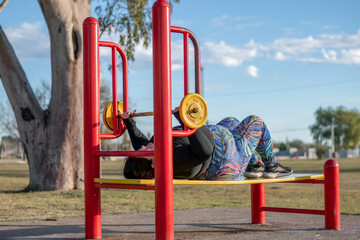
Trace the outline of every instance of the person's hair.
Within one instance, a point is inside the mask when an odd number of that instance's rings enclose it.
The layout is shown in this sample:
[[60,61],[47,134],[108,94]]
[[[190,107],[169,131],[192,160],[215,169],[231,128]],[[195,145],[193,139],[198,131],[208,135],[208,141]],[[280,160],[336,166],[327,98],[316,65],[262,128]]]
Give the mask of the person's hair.
[[138,157],[128,157],[125,162],[123,174],[124,174],[125,178],[132,179],[149,179],[154,178],[154,170],[151,165],[153,161],[147,160],[149,159]]

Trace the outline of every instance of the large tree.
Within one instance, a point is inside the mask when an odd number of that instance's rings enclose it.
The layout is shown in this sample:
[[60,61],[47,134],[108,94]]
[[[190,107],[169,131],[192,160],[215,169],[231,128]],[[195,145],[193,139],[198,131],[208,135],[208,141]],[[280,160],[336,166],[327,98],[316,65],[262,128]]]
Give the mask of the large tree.
[[[0,28],[0,77],[15,115],[20,137],[25,147],[29,165],[30,180],[28,190],[50,190],[83,188],[83,95],[82,24],[84,19],[90,15],[91,0],[38,0],[48,27],[51,45],[51,66],[52,74],[51,99],[47,109],[43,109],[37,100],[25,73],[4,31]],[[100,3],[97,9],[100,19],[111,19],[115,15],[122,20],[118,22],[100,21],[109,25],[100,28],[104,31],[108,29],[122,33],[120,39],[132,57],[134,45],[144,40],[146,45],[149,40],[150,20],[147,0],[108,0]]]
[[316,122],[310,126],[311,133],[315,141],[319,143],[325,143],[332,140],[331,139],[332,124],[334,124],[334,133],[335,147],[337,150],[341,148],[347,149],[352,148],[350,149],[356,148],[360,141],[360,112],[356,109],[349,110],[344,107],[340,106],[336,108],[329,107],[327,108],[320,108],[315,111]]

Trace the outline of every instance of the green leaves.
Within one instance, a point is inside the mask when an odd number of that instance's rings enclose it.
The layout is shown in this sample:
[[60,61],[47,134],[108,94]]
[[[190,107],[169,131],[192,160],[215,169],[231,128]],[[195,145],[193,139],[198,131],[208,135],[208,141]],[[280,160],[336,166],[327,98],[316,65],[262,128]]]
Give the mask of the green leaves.
[[323,143],[331,139],[331,127],[334,123],[334,133],[335,145],[336,149],[342,148],[346,149],[351,148],[355,148],[360,141],[360,113],[357,109],[347,110],[344,106],[340,106],[336,108],[329,107],[326,109],[321,107],[315,111],[316,120],[315,124],[310,126],[311,133],[315,141]]
[[148,4],[148,0],[108,0],[104,1],[101,1],[99,5],[94,9],[98,17],[100,36],[106,32],[109,34],[119,34],[119,45],[124,48],[125,51],[129,60],[134,60],[134,56],[135,46],[141,42],[146,47],[148,46],[151,39],[151,9]]
[[[99,25],[100,37],[103,33],[114,34],[112,33],[119,34],[118,44],[126,51],[127,57],[130,60],[134,60],[135,45],[142,43],[145,48],[147,48],[151,40],[152,19],[151,12],[151,8],[149,5],[148,0],[98,0],[96,4],[95,11],[98,19]],[[172,9],[173,3],[178,3],[180,0],[169,0]]]

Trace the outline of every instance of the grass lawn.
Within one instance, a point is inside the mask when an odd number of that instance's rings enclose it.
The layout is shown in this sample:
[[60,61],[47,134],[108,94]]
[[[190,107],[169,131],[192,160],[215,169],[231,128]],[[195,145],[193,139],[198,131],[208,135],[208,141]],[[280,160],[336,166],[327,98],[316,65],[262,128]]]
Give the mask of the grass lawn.
[[[79,190],[69,191],[23,192],[28,183],[28,164],[0,163],[0,221],[43,220],[53,220],[63,218],[84,216],[84,204],[83,191]],[[204,186],[174,185],[174,209],[183,209],[217,207],[238,208],[250,208],[250,186],[245,185],[215,186]],[[266,206],[323,209],[324,204],[323,197],[323,185],[319,184],[266,184]],[[102,190],[102,208],[103,214],[115,214],[154,211],[154,192],[150,191],[126,190]],[[356,159],[339,159],[340,168],[341,200],[341,213],[346,214],[360,214],[360,158]],[[321,173],[325,160],[281,160],[282,164],[292,167],[296,173]],[[109,162],[102,162],[103,177],[121,177],[122,161]]]

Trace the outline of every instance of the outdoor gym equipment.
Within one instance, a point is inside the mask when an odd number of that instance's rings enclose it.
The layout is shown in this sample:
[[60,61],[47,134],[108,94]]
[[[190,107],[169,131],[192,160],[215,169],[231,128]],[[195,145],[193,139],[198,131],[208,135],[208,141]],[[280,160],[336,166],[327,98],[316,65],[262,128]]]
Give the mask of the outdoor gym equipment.
[[[173,192],[173,184],[200,184],[205,185],[218,184],[251,184],[251,223],[265,223],[265,211],[325,215],[325,228],[340,230],[340,201],[339,164],[333,160],[328,160],[324,166],[324,174],[312,174],[292,175],[285,178],[230,181],[173,180],[172,151],[172,138],[192,135],[196,130],[186,126],[183,131],[172,130],[171,99],[170,36],[171,32],[183,34],[184,60],[184,96],[188,95],[188,38],[194,44],[195,68],[195,93],[201,93],[200,62],[200,48],[196,38],[192,32],[184,28],[170,26],[170,5],[164,0],[157,0],[154,4],[152,10],[153,75],[154,125],[155,147],[154,151],[106,151],[100,150],[100,139],[113,139],[119,137],[125,131],[125,127],[120,124],[113,124],[112,134],[100,134],[99,47],[110,47],[112,51],[112,83],[113,123],[117,121],[118,106],[117,97],[116,68],[117,64],[116,51],[122,57],[123,83],[123,111],[128,112],[128,90],[127,61],[125,52],[115,43],[99,41],[99,26],[97,20],[91,17],[86,19],[83,24],[84,55],[84,144],[85,224],[85,239],[92,239],[101,238],[101,189],[126,189],[155,190],[155,231],[156,239],[174,239]],[[264,184],[274,182],[324,184],[324,210],[285,208],[265,206],[265,189]],[[146,180],[118,179],[101,179],[100,160],[101,156],[154,156],[156,161],[155,168],[155,179]]]
[[[180,103],[179,112],[180,117],[183,123],[190,128],[195,129],[199,128],[205,124],[208,116],[208,109],[207,104],[204,98],[200,94],[194,93],[190,93],[185,96]],[[114,117],[113,113],[114,111],[113,106],[111,101],[105,107],[103,111],[103,121],[106,127],[111,131],[113,131],[113,122]],[[120,116],[123,112],[123,104],[121,101],[117,101],[118,106],[117,109],[117,114],[116,118],[120,123],[122,127],[125,127]],[[130,114],[130,117],[135,117],[150,116],[154,115],[154,112],[136,112]]]

